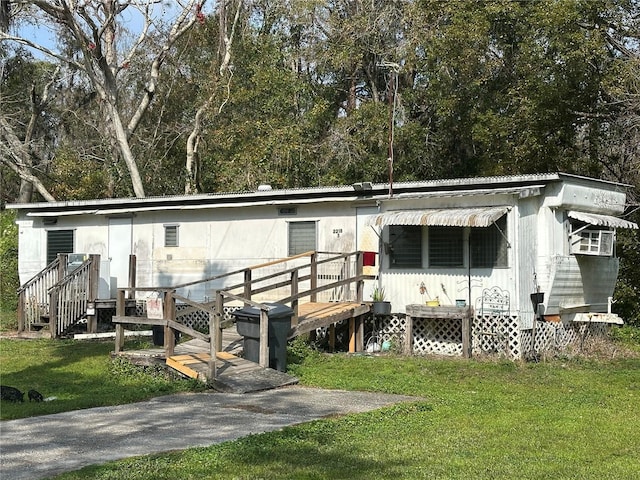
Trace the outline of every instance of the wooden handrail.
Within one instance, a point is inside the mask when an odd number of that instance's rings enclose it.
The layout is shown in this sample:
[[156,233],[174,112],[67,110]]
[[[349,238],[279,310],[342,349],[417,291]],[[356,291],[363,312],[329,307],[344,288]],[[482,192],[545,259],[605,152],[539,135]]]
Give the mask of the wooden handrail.
[[17,289],[17,293],[19,294],[25,291],[29,287],[38,281],[42,278],[48,273],[57,269],[60,262],[60,258],[56,256],[56,258],[42,270],[39,272]]
[[[251,299],[254,294],[263,293],[290,286],[290,295],[280,299],[278,303],[290,303],[296,319],[298,315],[298,307],[300,298],[309,297],[314,302],[318,293],[346,285],[356,283],[356,294],[358,301],[362,302],[362,285],[364,280],[376,277],[362,274],[362,252],[341,253],[325,252],[306,252],[294,256],[259,264],[201,280],[168,287],[128,287],[118,289],[118,300],[117,311],[124,316],[124,291],[154,291],[163,292],[168,300],[165,312],[165,355],[173,355],[173,331],[178,330],[187,333],[191,330],[178,321],[180,314],[175,311],[174,304],[176,300],[188,305],[189,311],[200,310],[210,314],[209,331],[208,336],[198,332],[196,337],[209,340],[211,351],[211,361],[210,366],[212,378],[215,373],[215,357],[222,347],[221,331],[220,327],[224,304],[229,301],[236,301],[248,306],[252,306],[260,310],[260,342],[259,361],[261,366],[267,367],[269,362],[268,339],[268,316],[269,306]],[[243,282],[215,291],[215,302],[197,302],[176,293],[177,289],[224,278],[243,273]],[[318,286],[318,265],[348,259],[355,256],[355,274],[324,285]],[[309,256],[310,262],[255,278],[253,271]],[[117,323],[116,351],[122,348],[122,325]],[[278,278],[285,275],[290,276],[285,280],[278,281],[258,288],[251,288],[255,284]],[[310,288],[300,292],[299,283],[310,281]],[[231,293],[231,290],[242,289],[242,294]],[[300,275],[303,269],[309,269],[310,274]],[[319,254],[331,256],[328,258],[318,259]]]

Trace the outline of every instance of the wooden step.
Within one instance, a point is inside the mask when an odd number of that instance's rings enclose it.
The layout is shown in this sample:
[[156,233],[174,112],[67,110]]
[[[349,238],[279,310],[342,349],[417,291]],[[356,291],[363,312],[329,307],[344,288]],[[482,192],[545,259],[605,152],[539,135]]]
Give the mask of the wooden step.
[[32,322],[29,327],[32,330],[38,331],[42,329],[43,328],[47,328],[51,325],[47,322]]

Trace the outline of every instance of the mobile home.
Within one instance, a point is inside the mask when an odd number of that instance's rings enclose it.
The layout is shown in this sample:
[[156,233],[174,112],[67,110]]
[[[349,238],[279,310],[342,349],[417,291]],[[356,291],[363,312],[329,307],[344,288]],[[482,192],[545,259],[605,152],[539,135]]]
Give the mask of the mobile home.
[[[131,284],[153,286],[185,285],[183,294],[197,300],[205,300],[214,286],[188,283],[309,251],[340,252],[371,251],[364,272],[374,277],[366,282],[364,300],[369,299],[375,287],[383,287],[393,312],[385,327],[388,335],[395,327],[401,331],[408,305],[427,305],[473,309],[473,349],[497,345],[513,357],[523,356],[527,342],[535,346],[535,335],[556,335],[559,327],[587,322],[607,325],[622,322],[610,309],[619,263],[615,253],[616,229],[638,229],[637,225],[624,219],[627,185],[561,173],[456,179],[398,183],[392,185],[363,182],[349,186],[276,190],[264,185],[252,192],[21,204],[8,205],[17,210],[19,231],[19,275],[23,284],[43,270],[59,253],[100,256],[98,299],[113,299],[116,289]],[[414,350],[456,354],[439,342],[422,338],[456,336],[459,328],[440,321],[431,326],[426,318],[415,338]],[[135,276],[131,279],[131,254],[136,258]]]

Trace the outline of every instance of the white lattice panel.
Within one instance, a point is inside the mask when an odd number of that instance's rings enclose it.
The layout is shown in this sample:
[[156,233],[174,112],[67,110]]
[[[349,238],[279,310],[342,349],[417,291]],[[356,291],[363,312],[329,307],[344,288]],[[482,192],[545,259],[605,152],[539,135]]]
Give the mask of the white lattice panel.
[[522,340],[519,327],[519,317],[515,315],[489,314],[475,316],[472,323],[472,352],[475,354],[496,354],[505,356],[513,359],[520,358],[522,354]]

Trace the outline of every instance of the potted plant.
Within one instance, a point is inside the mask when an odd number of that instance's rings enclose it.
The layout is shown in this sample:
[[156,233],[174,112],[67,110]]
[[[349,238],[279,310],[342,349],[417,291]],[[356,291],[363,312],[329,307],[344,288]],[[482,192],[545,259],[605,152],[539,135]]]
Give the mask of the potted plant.
[[372,294],[372,313],[375,315],[390,315],[391,311],[391,302],[386,301],[385,288],[376,286]]

